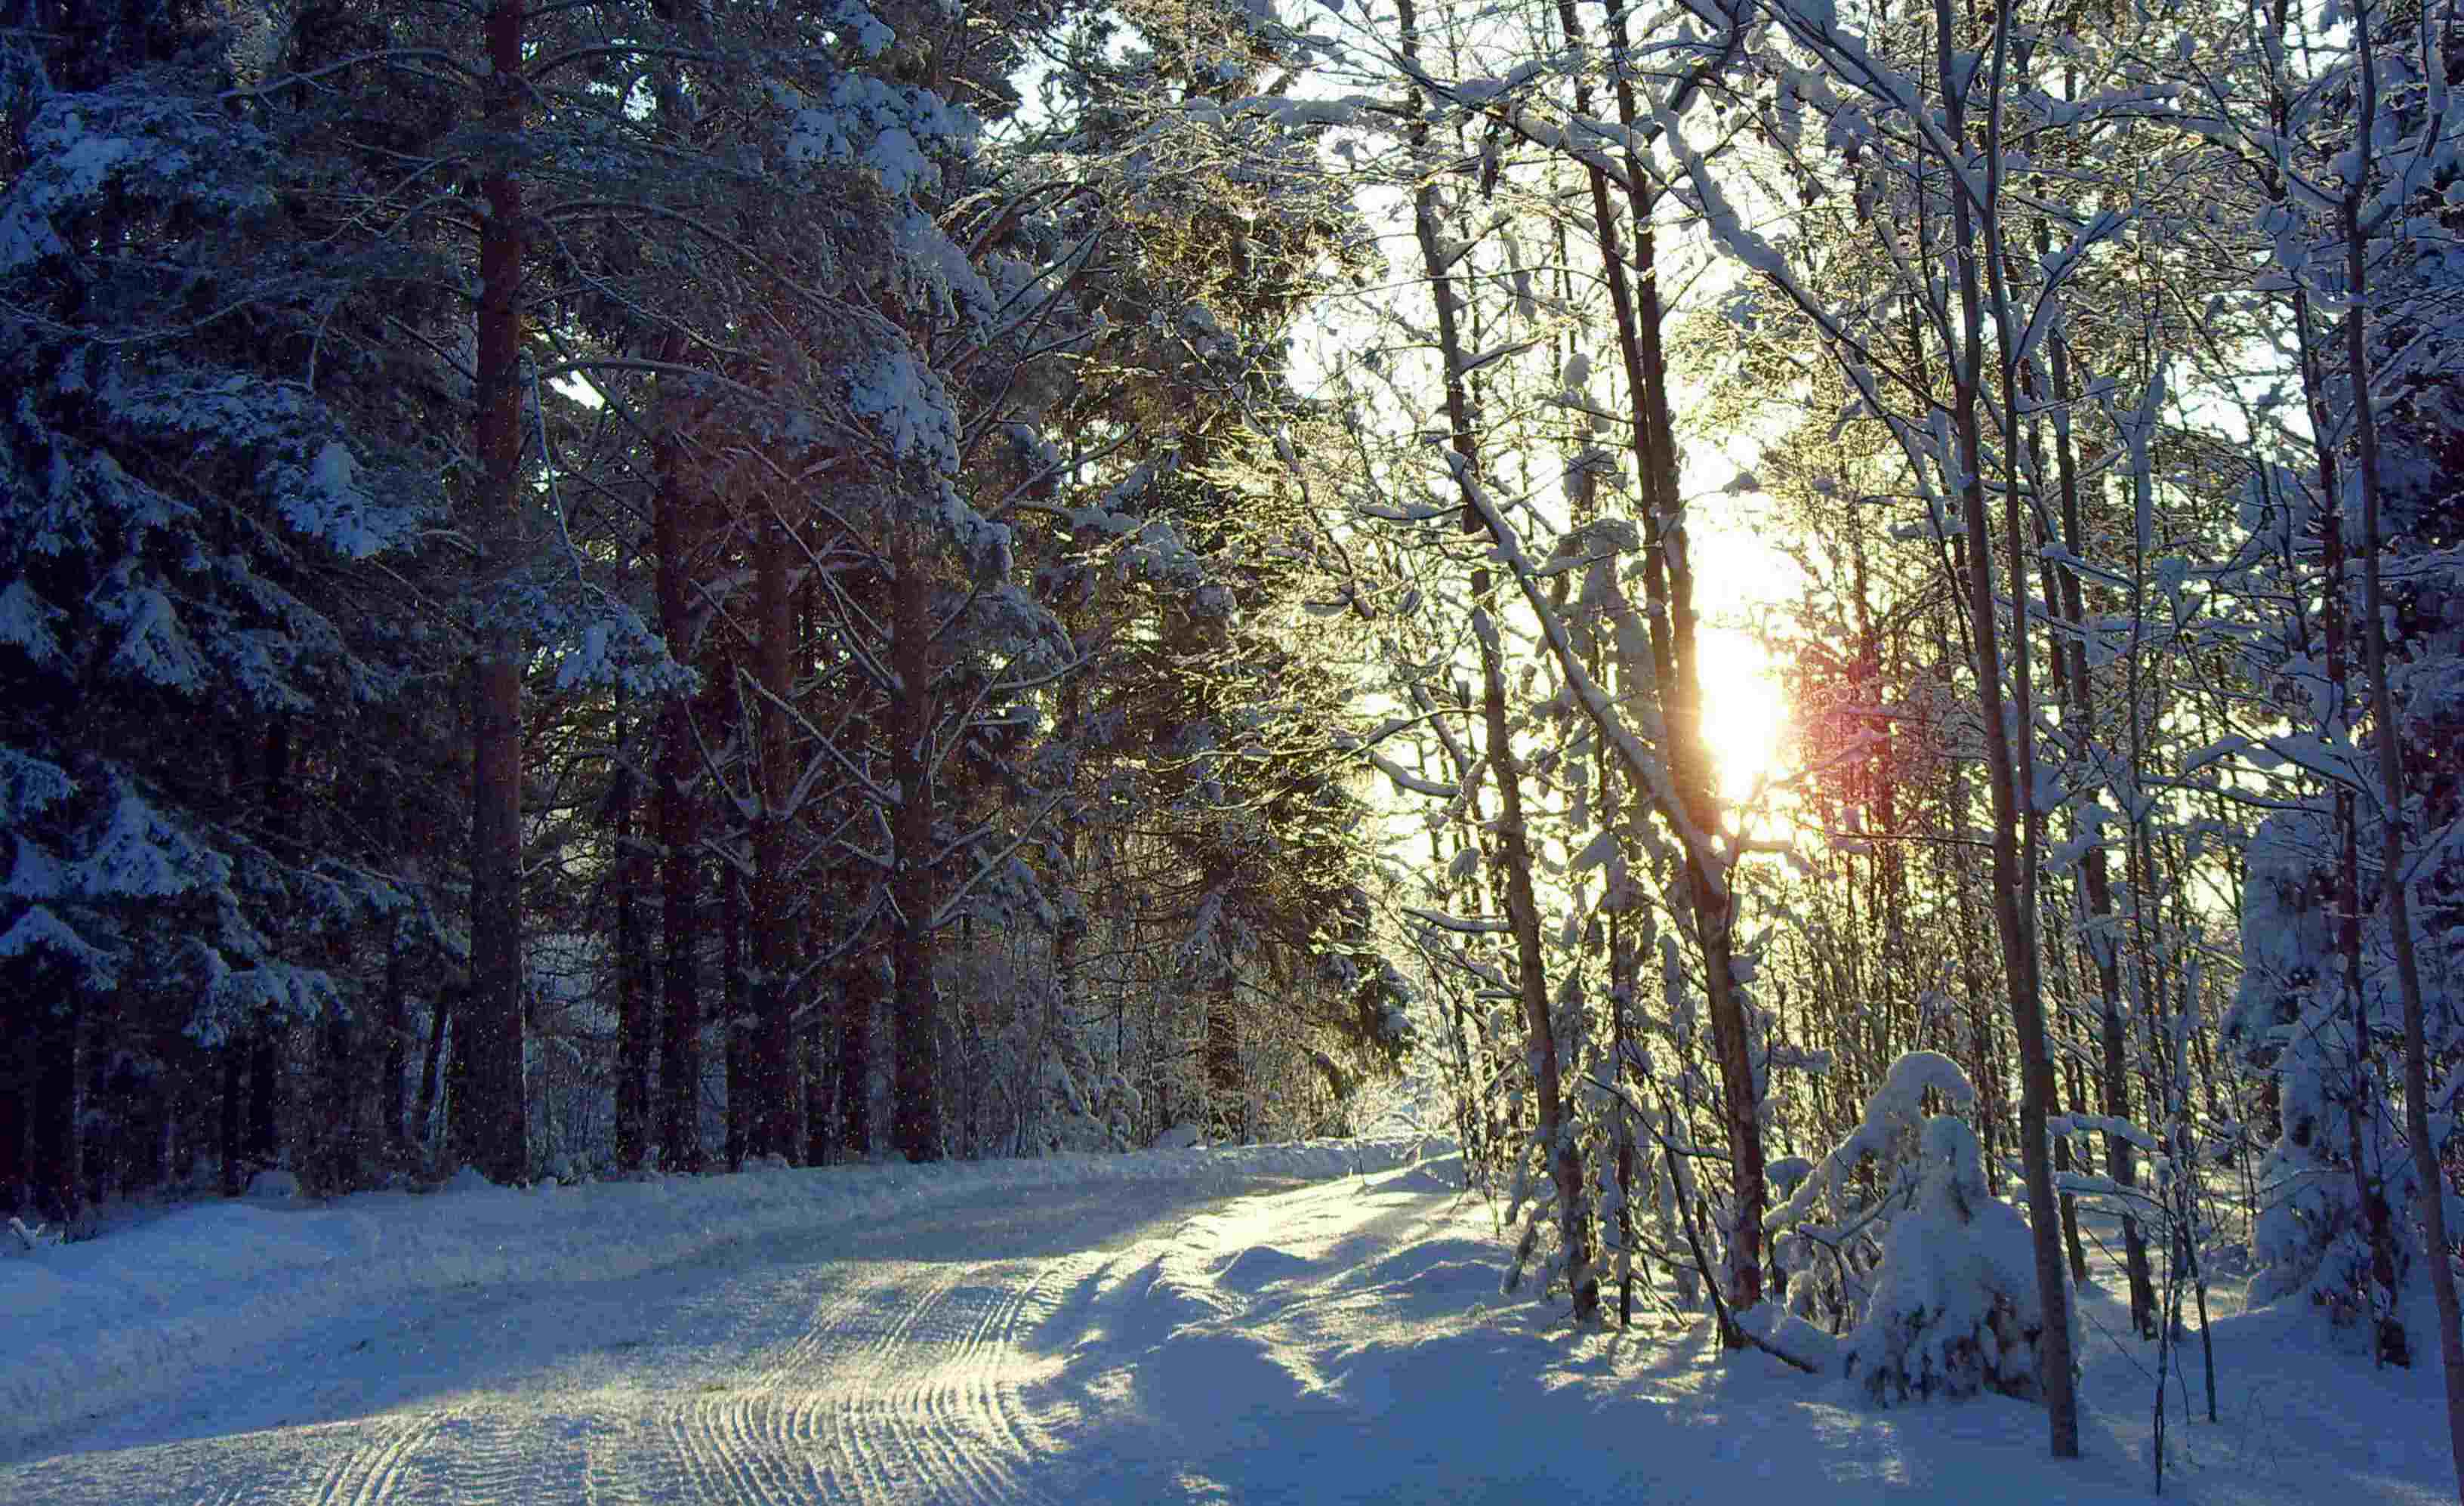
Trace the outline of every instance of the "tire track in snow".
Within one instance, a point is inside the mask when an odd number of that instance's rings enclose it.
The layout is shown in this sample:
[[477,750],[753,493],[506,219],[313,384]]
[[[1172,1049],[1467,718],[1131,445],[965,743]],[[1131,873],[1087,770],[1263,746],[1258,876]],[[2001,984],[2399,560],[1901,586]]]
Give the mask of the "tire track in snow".
[[1055,1497],[1029,1483],[1019,1467],[1039,1453],[1018,1424],[1015,1371],[1027,1313],[1046,1282],[1065,1263],[1045,1261],[1029,1272],[1006,1271],[1013,1280],[951,1359],[933,1372],[934,1384],[920,1388],[920,1410],[952,1456],[964,1456],[992,1501],[1051,1501]]
[[[856,1354],[843,1384],[835,1386],[821,1433],[827,1456],[816,1470],[826,1498],[880,1499],[904,1495],[911,1482],[930,1482],[937,1473],[910,1429],[900,1429],[899,1381],[902,1367],[914,1364],[913,1357],[899,1354],[917,1325],[964,1278],[963,1267],[906,1267],[903,1272],[933,1271],[926,1290]],[[906,1283],[894,1277],[876,1291],[893,1295]],[[826,1488],[834,1483],[840,1488],[836,1495]]]
[[812,1369],[841,1339],[869,1298],[878,1299],[879,1290],[851,1277],[805,1315],[792,1339],[755,1362],[750,1378],[694,1397],[668,1416],[665,1432],[679,1468],[683,1496],[711,1502],[779,1506],[814,1498],[799,1486],[798,1475],[809,1473],[798,1456],[809,1452],[816,1433],[806,1420],[812,1408],[808,1399],[783,1394],[796,1378]]
[[[582,1441],[578,1487],[573,1496],[599,1506],[656,1506],[748,1498],[705,1441],[732,1391],[738,1406],[825,1341],[825,1337],[856,1298],[842,1279],[815,1293],[802,1284],[781,1293],[707,1292],[669,1315],[654,1332],[624,1342],[608,1353],[628,1357],[610,1363],[593,1390],[602,1415]],[[730,1318],[793,1308],[804,1312],[784,1345],[744,1339],[748,1352],[733,1360],[704,1353],[735,1335],[712,1335]],[[681,1370],[667,1367],[680,1350],[705,1362]]]
[[945,1485],[938,1498],[998,1502],[1021,1498],[1017,1469],[1002,1459],[996,1436],[1000,1427],[988,1395],[988,1373],[1016,1325],[1016,1316],[1033,1286],[1032,1279],[1015,1282],[1006,1290],[979,1279],[1001,1267],[980,1266],[968,1270],[939,1294],[922,1340],[942,1352],[930,1357],[914,1356],[905,1365],[889,1356],[899,1379],[888,1388],[887,1405],[869,1415],[883,1421],[905,1447],[926,1481]]
[[528,1410],[499,1406],[485,1414],[471,1406],[443,1417],[422,1450],[406,1461],[403,1476],[419,1482],[406,1500],[487,1502],[555,1498],[550,1469],[559,1451],[550,1420]]
[[352,1445],[331,1466],[307,1498],[315,1506],[385,1506],[400,1490],[406,1470],[424,1447],[440,1433],[452,1413],[451,1409],[386,1412],[369,1419],[342,1425],[333,1430],[367,1436]]

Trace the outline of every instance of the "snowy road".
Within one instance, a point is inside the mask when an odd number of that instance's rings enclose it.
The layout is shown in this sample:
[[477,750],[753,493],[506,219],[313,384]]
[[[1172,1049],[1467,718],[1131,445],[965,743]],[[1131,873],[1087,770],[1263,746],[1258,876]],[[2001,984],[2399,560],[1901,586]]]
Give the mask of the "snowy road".
[[254,1372],[212,1377],[208,1389],[111,1420],[50,1457],[0,1468],[0,1499],[69,1502],[536,1502],[1065,1501],[1118,1457],[1073,1458],[1096,1399],[1059,1382],[1093,1334],[1120,1340],[1136,1309],[1171,1306],[1168,1275],[1197,1219],[1221,1204],[1221,1183],[1103,1184],[891,1216],[856,1232],[769,1237],[630,1279],[464,1295],[305,1335]]
[[[1350,1151],[1257,1151],[696,1179],[591,1188],[368,1200],[288,1212],[212,1203],[137,1231],[0,1265],[0,1506],[463,1503],[976,1503],[1702,1502],[1819,1499],[1828,1503],[2150,1502],[2144,1358],[2107,1337],[2121,1323],[2108,1293],[2091,1296],[2086,1460],[2047,1462],[2039,1409],[2001,1398],[1878,1412],[1758,1355],[1715,1363],[1705,1323],[1647,1296],[1632,1332],[1567,1333],[1560,1300],[1500,1299],[1505,1256],[1487,1206],[1461,1196],[1457,1160],[1349,1175]],[[2442,1454],[2436,1376],[2376,1371],[2306,1349],[2302,1314],[2266,1312],[2223,1326],[2224,1422],[2178,1426],[2164,1506],[2413,1506],[2453,1497]]]

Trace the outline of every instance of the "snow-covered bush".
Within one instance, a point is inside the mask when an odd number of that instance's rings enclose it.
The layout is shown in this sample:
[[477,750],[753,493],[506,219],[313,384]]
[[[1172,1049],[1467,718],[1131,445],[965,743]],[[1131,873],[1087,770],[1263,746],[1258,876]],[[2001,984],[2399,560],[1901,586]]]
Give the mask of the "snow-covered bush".
[[1899,1058],[1866,1106],[1859,1127],[1805,1177],[1791,1199],[1766,1220],[1781,1261],[1791,1270],[1790,1303],[1799,1315],[1838,1327],[1855,1317],[1842,1347],[1843,1372],[1879,1404],[1934,1396],[1964,1397],[1984,1389],[2031,1399],[2038,1394],[2036,1340],[2043,1325],[2028,1227],[2017,1211],[1987,1190],[1980,1143],[1969,1124],[1950,1114],[1926,1114],[1928,1093],[1947,1106],[1967,1107],[1975,1091],[1955,1062],[1934,1052],[1913,1052]]
[[1947,1115],[1927,1117],[1922,1124],[1910,1207],[1892,1222],[1865,1318],[1848,1339],[1844,1369],[1880,1403],[1931,1395],[1969,1396],[1982,1389],[2033,1398],[2037,1391],[2035,1340],[2043,1326],[2028,1227],[2014,1208],[1990,1195],[1984,1181],[1980,1143],[1966,1122]]
[[0,1256],[29,1254],[45,1246],[63,1243],[64,1232],[40,1222],[30,1226],[20,1218],[11,1216],[8,1221],[9,1238],[0,1241]]

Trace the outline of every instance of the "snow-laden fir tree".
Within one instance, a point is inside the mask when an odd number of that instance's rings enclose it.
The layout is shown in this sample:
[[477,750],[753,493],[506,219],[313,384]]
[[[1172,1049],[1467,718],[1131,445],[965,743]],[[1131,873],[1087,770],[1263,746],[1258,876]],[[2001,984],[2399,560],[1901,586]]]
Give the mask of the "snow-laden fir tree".
[[2018,1211],[1987,1189],[1980,1141],[1966,1119],[1928,1107],[1970,1108],[1975,1091],[1956,1062],[1922,1050],[1899,1057],[1867,1103],[1858,1129],[1827,1154],[1768,1222],[1781,1262],[1790,1269],[1789,1301],[1797,1315],[1852,1323],[1840,1347],[1841,1373],[1876,1403],[1972,1395],[1982,1390],[2033,1399],[2042,1395],[2043,1306],[2038,1299],[2030,1229]]
[[[376,257],[299,246],[291,218],[303,185],[293,140],[216,98],[232,80],[229,36],[160,24],[115,30],[115,45],[74,60],[84,87],[59,87],[37,55],[11,53],[10,109],[24,160],[0,203],[0,360],[13,375],[0,432],[0,817],[8,832],[8,880],[0,905],[0,964],[33,1073],[0,1080],[0,1101],[33,1115],[31,1164],[0,1163],[0,1188],[32,1178],[47,1214],[69,1214],[82,1197],[78,1096],[90,1084],[196,1068],[195,1047],[225,1047],[223,1158],[234,1170],[237,1043],[340,1008],[334,939],[408,899],[372,865],[365,836],[298,796],[357,758],[383,768],[384,752],[351,745],[366,723],[351,715],[399,693],[415,645],[376,561],[404,551],[434,518],[441,496],[417,457],[358,428],[297,375],[335,302],[382,270]],[[111,1034],[93,1011],[115,999]],[[0,1157],[27,1142],[0,1132]]]
[[[2379,8],[2331,43],[2296,55],[2277,47],[2247,64],[2278,114],[2271,129],[2254,131],[2220,101],[2211,131],[2263,161],[2275,192],[2259,222],[2273,243],[2271,284],[2288,311],[2312,434],[2248,484],[2241,521],[2257,543],[2315,571],[2321,637],[2297,618],[2276,673],[2294,724],[2267,744],[2316,780],[2299,798],[2267,818],[2250,844],[2241,919],[2242,973],[2224,1032],[2247,1068],[2267,1074],[2274,1134],[2259,1169],[2266,1196],[2254,1227],[2255,1299],[2304,1298],[2358,1331],[2382,1359],[2421,1363],[2440,1342],[2432,1297],[2451,1257],[2430,1250],[2432,1216],[2456,1229],[2457,1200],[2421,1168],[2444,1162],[2453,1131],[2452,1063],[2463,1042],[2452,1005],[2464,953],[2464,852],[2455,841],[2464,794],[2453,753],[2464,734],[2464,521],[2453,482],[2464,447],[2453,236],[2459,125],[2449,100],[2464,51],[2453,21]],[[2464,1378],[2450,1356],[2451,1411],[2464,1451]]]

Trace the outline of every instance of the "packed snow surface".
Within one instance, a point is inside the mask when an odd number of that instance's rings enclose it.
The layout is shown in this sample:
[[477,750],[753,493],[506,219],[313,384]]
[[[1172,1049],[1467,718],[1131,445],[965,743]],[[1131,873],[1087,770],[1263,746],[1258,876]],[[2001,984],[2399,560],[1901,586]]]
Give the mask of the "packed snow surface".
[[[1568,1335],[1559,1301],[1500,1296],[1505,1257],[1488,1205],[1462,1192],[1458,1161],[1404,1142],[1173,1151],[1043,1162],[787,1171],[519,1191],[487,1188],[314,1203],[275,1198],[200,1206],[109,1237],[0,1262],[0,1502],[907,1502],[2147,1501],[2148,1354],[2101,1294],[2087,1293],[2086,1459],[2046,1460],[2042,1410],[2003,1397],[1874,1411],[1842,1382],[1806,1378],[1757,1353],[1718,1360],[1701,1321],[1642,1292],[1633,1330]],[[2221,1424],[2173,1422],[2166,1500],[2198,1503],[2451,1501],[2435,1374],[2383,1372],[2329,1349],[2308,1312],[2268,1309],[2219,1322]]]

